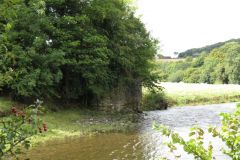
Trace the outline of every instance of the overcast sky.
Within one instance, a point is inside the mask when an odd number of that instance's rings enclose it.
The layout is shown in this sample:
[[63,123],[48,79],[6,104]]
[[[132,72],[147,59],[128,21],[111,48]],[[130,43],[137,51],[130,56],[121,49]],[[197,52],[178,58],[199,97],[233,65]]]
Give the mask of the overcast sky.
[[196,47],[200,47],[222,41],[225,41],[234,38],[240,38],[240,0],[137,0],[137,6],[138,8],[137,12],[141,17],[142,21],[146,24],[147,29],[151,32],[152,36],[160,40],[161,45],[164,55],[171,55],[174,51],[179,52],[184,51],[188,49]]

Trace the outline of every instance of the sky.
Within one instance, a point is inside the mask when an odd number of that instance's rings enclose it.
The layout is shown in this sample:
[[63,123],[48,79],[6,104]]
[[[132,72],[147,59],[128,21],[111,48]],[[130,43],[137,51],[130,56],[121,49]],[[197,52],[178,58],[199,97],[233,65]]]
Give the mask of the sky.
[[161,54],[173,56],[173,52],[181,52],[193,48],[201,47],[219,42],[228,40],[234,38],[240,38],[240,0],[136,0],[137,8],[137,15],[140,16],[146,27],[150,32],[153,37],[158,39],[160,42]]

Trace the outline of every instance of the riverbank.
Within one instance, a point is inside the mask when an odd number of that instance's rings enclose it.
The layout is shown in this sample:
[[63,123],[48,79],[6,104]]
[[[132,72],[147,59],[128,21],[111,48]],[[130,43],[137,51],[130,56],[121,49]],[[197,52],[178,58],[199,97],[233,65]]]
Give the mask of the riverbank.
[[[53,139],[63,138],[67,136],[71,136],[92,135],[100,133],[113,133],[126,132],[133,131],[137,125],[136,121],[139,117],[134,114],[128,113],[127,114],[117,113],[111,113],[95,110],[79,109],[79,107],[65,107],[66,109],[61,109],[57,106],[55,106],[55,109],[49,109],[45,115],[41,118],[48,124],[49,130],[47,133],[42,134],[37,137],[33,138],[34,145]],[[166,96],[171,106],[187,106],[205,104],[214,104],[229,102],[235,102],[240,101],[240,85],[221,85],[199,84],[171,83],[161,83],[160,85],[164,87],[164,92],[166,92]],[[14,104],[14,102],[8,98],[0,97],[0,116],[4,116],[4,115]],[[48,106],[45,108],[53,108]]]
[[172,106],[191,106],[195,105],[212,104],[226,103],[233,102],[239,102],[240,100],[240,85],[230,84],[204,84],[184,83],[176,83],[164,82],[159,84],[164,88],[163,91],[165,92],[167,99]]
[[[112,113],[101,111],[94,109],[82,109],[76,106],[66,107],[59,107],[62,109],[58,109],[56,105],[54,109],[47,105],[43,107],[47,108],[47,109],[45,114],[41,115],[41,119],[47,124],[49,129],[48,132],[42,133],[37,136],[32,138],[32,141],[34,146],[49,140],[56,139],[61,139],[65,137],[78,136],[89,135],[93,135],[101,133],[122,133],[134,131],[137,125],[138,115],[131,113],[127,113],[123,114],[114,112]],[[23,105],[18,103],[13,102],[10,98],[0,97],[0,111],[1,115],[0,118],[8,115],[10,111],[12,106],[19,108],[23,107]]]
[[93,135],[103,133],[125,133],[134,131],[137,125],[136,120],[137,122],[137,115],[128,113],[130,114],[112,113],[112,114],[100,111],[95,110],[77,109],[66,109],[68,110],[63,110],[56,112],[50,112],[45,115],[41,117],[43,121],[47,123],[49,128],[48,132],[33,138],[33,141],[35,145],[44,141],[72,136]]
[[[228,103],[226,104],[219,104],[189,107],[179,107],[171,108],[165,111],[154,111],[146,112],[143,118],[139,122],[140,125],[137,132],[128,134],[115,133],[103,134],[99,134],[95,136],[69,137],[62,139],[49,141],[31,149],[26,156],[31,159],[43,160],[47,159],[51,160],[72,160],[70,159],[91,160],[136,159],[142,160],[143,159],[158,159],[161,157],[165,156],[170,159],[174,159],[168,147],[164,145],[167,140],[165,136],[164,138],[159,131],[151,129],[153,121],[159,124],[163,124],[172,128],[182,136],[188,136],[190,127],[197,125],[202,128],[206,128],[210,125],[220,125],[219,113],[224,112],[234,112],[236,108],[236,103]],[[226,159],[220,150],[223,145],[220,139],[212,138],[208,136],[206,144],[211,141],[214,147],[214,157],[216,154],[216,159]],[[181,159],[195,159],[191,155],[187,154],[182,150],[178,150],[178,153],[181,154]]]

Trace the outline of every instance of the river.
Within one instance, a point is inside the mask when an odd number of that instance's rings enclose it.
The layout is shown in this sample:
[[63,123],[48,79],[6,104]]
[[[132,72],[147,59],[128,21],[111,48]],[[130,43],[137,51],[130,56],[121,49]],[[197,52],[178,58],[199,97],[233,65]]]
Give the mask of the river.
[[[171,127],[181,135],[186,136],[189,131],[189,128],[196,125],[206,128],[210,125],[220,125],[219,113],[224,112],[234,112],[236,103],[228,103],[226,104],[220,104],[200,106],[177,107],[162,111],[156,111],[144,112],[144,116],[140,123],[139,128],[135,133],[123,134],[119,133],[105,134],[76,138],[65,138],[64,140],[50,141],[31,150],[27,155],[30,159],[37,160],[156,160],[163,156],[173,159],[173,158],[163,143],[167,140],[158,132],[152,129],[152,123],[154,122],[166,125]],[[214,157],[218,160],[228,160],[229,158],[221,153],[220,150],[224,145],[219,139],[212,139],[210,135],[206,135],[206,142],[210,140],[213,142],[214,147]],[[191,160],[194,158],[180,150],[177,154],[181,154],[181,160]]]

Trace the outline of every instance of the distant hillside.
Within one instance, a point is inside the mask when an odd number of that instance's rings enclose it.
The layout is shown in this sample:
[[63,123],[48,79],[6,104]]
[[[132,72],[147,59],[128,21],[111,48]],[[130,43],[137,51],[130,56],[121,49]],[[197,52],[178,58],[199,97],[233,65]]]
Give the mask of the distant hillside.
[[215,44],[204,46],[206,47],[196,48],[190,49],[186,51],[179,53],[178,58],[184,58],[190,56],[195,57],[202,53],[203,52],[209,53],[210,52],[214,49],[224,45],[225,44],[229,42],[240,42],[240,39],[232,39],[224,42],[220,42]]

